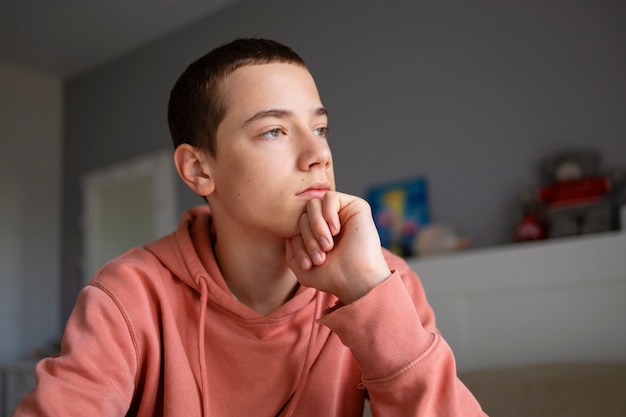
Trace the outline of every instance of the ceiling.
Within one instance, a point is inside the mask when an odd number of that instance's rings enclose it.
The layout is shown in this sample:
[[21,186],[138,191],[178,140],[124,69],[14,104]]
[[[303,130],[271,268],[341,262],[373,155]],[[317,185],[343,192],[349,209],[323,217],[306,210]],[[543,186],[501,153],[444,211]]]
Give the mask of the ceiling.
[[241,0],[14,0],[0,2],[0,61],[60,77],[65,79],[95,67],[129,52],[141,46]]

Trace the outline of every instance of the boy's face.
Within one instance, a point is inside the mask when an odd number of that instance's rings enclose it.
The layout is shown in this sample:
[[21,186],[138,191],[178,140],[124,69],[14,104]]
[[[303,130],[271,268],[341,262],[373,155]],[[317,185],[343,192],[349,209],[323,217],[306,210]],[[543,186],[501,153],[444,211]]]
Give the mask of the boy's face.
[[226,107],[226,116],[217,129],[217,152],[215,158],[209,157],[211,174],[216,188],[208,197],[215,216],[234,233],[240,232],[250,236],[259,233],[263,236],[286,238],[298,233],[297,222],[310,198],[320,198],[329,190],[335,189],[331,152],[326,138],[328,118],[313,79],[306,68],[285,62],[241,67],[226,78],[220,91]]

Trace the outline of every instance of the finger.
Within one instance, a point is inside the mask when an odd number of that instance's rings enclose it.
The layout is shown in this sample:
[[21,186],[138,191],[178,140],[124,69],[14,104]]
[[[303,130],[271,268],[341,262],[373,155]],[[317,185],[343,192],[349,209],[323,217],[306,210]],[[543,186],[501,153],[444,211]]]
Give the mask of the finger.
[[339,213],[342,207],[342,202],[341,198],[342,194],[337,192],[329,192],[324,195],[322,208],[324,217],[327,225],[332,236],[338,235],[341,229],[341,224],[339,216]]
[[324,263],[326,256],[323,248],[320,244],[312,227],[311,221],[311,217],[308,212],[302,215],[299,219],[300,238],[301,238],[304,249],[314,265],[320,265]]
[[309,270],[313,265],[312,261],[308,255],[303,243],[302,236],[298,235],[286,240],[286,248],[285,257],[287,262],[291,269],[295,271],[296,269]]
[[307,212],[312,233],[322,249],[325,251],[330,251],[333,247],[332,233],[328,223],[324,215],[323,200],[313,199],[307,205]]

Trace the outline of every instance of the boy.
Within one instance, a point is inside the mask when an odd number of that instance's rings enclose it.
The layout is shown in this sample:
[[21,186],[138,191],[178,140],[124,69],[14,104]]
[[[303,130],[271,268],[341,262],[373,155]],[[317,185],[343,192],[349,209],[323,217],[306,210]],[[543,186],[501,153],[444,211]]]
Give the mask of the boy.
[[327,140],[328,118],[313,80],[301,58],[289,48],[271,40],[240,39],[216,49],[190,65],[171,91],[168,120],[175,147],[174,161],[181,179],[209,204],[186,212],[176,232],[158,241],[130,251],[103,267],[80,295],[67,325],[60,356],[42,361],[37,368],[38,387],[23,400],[15,415],[180,416],[361,416],[367,394],[374,416],[484,416],[476,400],[457,378],[452,352],[440,335],[419,280],[403,260],[383,250],[366,201],[335,191],[332,158]]

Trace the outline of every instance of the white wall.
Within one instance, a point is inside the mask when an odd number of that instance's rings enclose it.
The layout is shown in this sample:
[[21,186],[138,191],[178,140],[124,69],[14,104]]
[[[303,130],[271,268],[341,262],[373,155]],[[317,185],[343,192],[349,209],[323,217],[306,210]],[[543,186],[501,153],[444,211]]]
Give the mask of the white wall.
[[63,87],[60,80],[0,62],[0,366],[29,353],[31,349],[45,346],[60,333],[60,306],[60,233],[62,126]]

